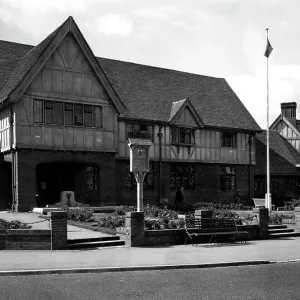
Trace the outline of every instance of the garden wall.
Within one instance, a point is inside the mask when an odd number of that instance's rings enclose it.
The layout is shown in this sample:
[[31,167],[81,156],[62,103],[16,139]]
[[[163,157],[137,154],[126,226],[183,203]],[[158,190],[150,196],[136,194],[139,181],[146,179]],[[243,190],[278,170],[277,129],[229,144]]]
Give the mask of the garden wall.
[[67,244],[67,213],[64,211],[58,211],[54,212],[50,212],[50,229],[48,230],[15,229],[0,230],[0,250],[57,250],[66,248]]
[[9,230],[0,230],[0,250],[51,250],[51,230],[41,230],[19,229],[11,229]]
[[[167,229],[163,230],[145,230],[144,233],[143,246],[158,246],[177,245],[181,245],[185,243],[186,233],[185,229]],[[259,239],[259,229],[258,225],[237,225],[239,231],[248,231],[248,239],[251,240],[255,239]],[[127,235],[126,228],[117,228],[117,234],[123,235]],[[210,229],[205,230],[206,232],[219,230],[222,231],[222,227],[217,229],[208,230]],[[195,229],[189,231],[194,232],[204,231],[203,229]],[[236,236],[236,240],[240,240],[240,236]],[[125,241],[127,240],[125,237]]]

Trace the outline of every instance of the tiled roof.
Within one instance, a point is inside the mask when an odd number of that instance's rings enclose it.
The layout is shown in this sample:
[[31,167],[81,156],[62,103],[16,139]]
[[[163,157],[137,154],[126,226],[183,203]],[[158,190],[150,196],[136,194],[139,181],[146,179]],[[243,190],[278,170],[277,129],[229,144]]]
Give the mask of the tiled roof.
[[13,43],[14,42],[1,41],[0,44],[0,91],[2,90],[5,84],[20,61],[34,46],[25,45]]
[[[123,102],[126,107],[126,113],[124,117],[129,118],[153,121],[168,122],[172,111],[173,102],[188,98],[205,126],[261,131],[261,129],[228,84],[225,79],[205,76],[126,62],[102,58],[97,58],[100,66],[107,77],[119,98]],[[64,24],[63,24],[36,47],[14,43],[0,41],[0,100],[8,96],[18,85],[30,70]]]
[[115,90],[122,102],[126,105],[127,111],[126,117],[130,118],[168,122],[173,102],[187,98],[190,100],[200,118],[206,126],[221,127],[260,131],[261,129],[242,103],[227,83],[225,79],[205,76],[149,66],[108,59],[102,58],[98,58],[99,63]]
[[[271,150],[275,152],[283,158],[290,163],[295,166],[300,163],[300,154],[285,138],[281,136],[278,132],[270,130],[269,132],[269,136],[270,152]],[[267,133],[265,129],[264,131],[258,134],[256,134],[256,138],[263,144],[266,146],[267,144],[267,136],[266,138]]]
[[[29,48],[27,54],[20,59],[17,64],[13,70],[6,79],[6,81],[0,93],[0,100],[4,99],[19,85],[22,80],[34,65],[45,50],[59,31],[64,25],[67,20],[39,44],[31,49]],[[11,42],[11,48],[14,48],[14,51],[16,54],[24,51],[24,45],[21,45],[22,50],[18,50],[14,47],[18,47],[20,44],[14,44],[14,46]],[[3,55],[0,51],[0,57]],[[1,41],[0,45],[3,42]]]

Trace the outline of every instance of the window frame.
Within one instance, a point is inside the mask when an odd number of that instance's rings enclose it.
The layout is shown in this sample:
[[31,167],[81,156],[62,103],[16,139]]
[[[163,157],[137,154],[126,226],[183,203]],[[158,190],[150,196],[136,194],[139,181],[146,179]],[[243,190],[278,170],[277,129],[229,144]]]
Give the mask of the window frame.
[[[195,129],[190,127],[176,126],[172,126],[171,129],[171,144],[176,145],[187,146],[191,146],[195,145]],[[182,135],[184,135],[184,143],[182,140]],[[189,140],[190,142],[187,141]]]
[[[236,182],[236,166],[224,165],[222,167],[221,165],[222,172],[220,176],[220,180],[221,188],[222,191],[233,191],[237,189]],[[228,182],[230,185],[230,187],[228,189],[227,186]],[[233,181],[232,182],[232,177],[235,180]],[[234,183],[233,185],[231,184]]]
[[[98,184],[99,174],[99,170],[98,166],[94,165],[87,165],[85,168],[85,193],[94,192],[98,191]],[[90,178],[92,182],[92,187],[91,189],[87,188],[89,187],[88,182]]]
[[[103,107],[100,105],[87,104],[83,103],[66,101],[60,101],[45,99],[37,98],[33,98],[32,110],[33,112],[33,124],[44,124],[48,126],[59,126],[70,127],[93,128],[103,128]],[[76,114],[75,109],[76,106],[82,106],[82,125],[76,124],[75,119]],[[46,122],[46,109],[52,110],[52,116],[53,122]],[[72,112],[72,124],[66,124],[66,112]],[[87,113],[91,116],[90,125],[86,125],[85,118]],[[95,124],[95,118],[96,110],[99,111],[99,124]],[[62,110],[60,118],[57,117],[58,108],[61,104],[61,110]],[[52,103],[52,108],[46,108],[45,103]],[[37,111],[37,103],[41,104],[40,112]],[[85,112],[87,107],[92,112]],[[71,109],[67,109],[67,105],[73,108]],[[58,119],[60,121],[58,124]],[[39,112],[39,116],[37,115]]]
[[[149,161],[149,164],[150,172],[147,172],[144,179],[143,188],[145,190],[154,190],[155,188],[155,162],[153,161]],[[130,172],[130,161],[128,160],[126,160],[125,167],[125,190],[128,191],[136,190],[137,186],[136,180],[133,173],[134,172]],[[151,181],[149,178],[150,176],[152,177],[152,184],[151,184],[147,181]],[[128,182],[129,184],[126,183]]]
[[221,148],[237,148],[237,133],[235,132],[226,131],[222,131],[221,134]]
[[[44,101],[40,99],[33,99],[33,123],[41,124],[44,123]],[[36,102],[40,102],[41,104],[41,109],[40,107],[41,111],[38,113],[42,114],[39,116],[39,119],[41,119],[41,121],[36,121],[36,116],[35,111],[36,113],[35,104]]]
[[[130,138],[149,139],[152,141],[154,141],[154,125],[142,123],[132,122],[126,122],[126,135],[127,139]],[[142,129],[141,131],[142,126],[146,126],[147,128],[147,130],[146,137],[141,137],[142,135]],[[137,130],[138,136],[134,136],[136,135],[134,129],[135,126],[137,128],[138,125],[138,132]],[[128,128],[131,127],[131,134],[129,134]],[[149,128],[151,128],[151,133],[149,133]]]
[[[43,107],[44,109],[44,123],[48,125],[52,125],[55,124],[54,109],[54,101],[49,100],[45,100],[44,103]],[[47,116],[50,111],[52,115],[52,122],[47,121]],[[52,107],[47,107],[47,104],[51,104]]]
[[[192,163],[177,163],[173,162],[175,163],[170,163],[170,173],[169,171],[170,177],[169,183],[170,185],[170,190],[176,190],[182,186],[183,186],[185,190],[195,190],[196,170],[196,165]],[[187,168],[194,170],[191,173],[190,171],[186,172],[187,171],[183,170]],[[183,171],[176,171],[179,170],[180,170],[181,167]],[[191,181],[192,179],[193,183],[191,185]],[[187,184],[184,182],[186,180]]]

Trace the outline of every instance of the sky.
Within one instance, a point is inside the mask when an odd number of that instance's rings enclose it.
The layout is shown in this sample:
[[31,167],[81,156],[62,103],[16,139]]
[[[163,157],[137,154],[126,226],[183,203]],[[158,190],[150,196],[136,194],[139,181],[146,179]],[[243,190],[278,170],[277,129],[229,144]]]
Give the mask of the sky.
[[[269,39],[273,49],[269,59],[269,101],[270,125],[280,113],[280,103],[300,100],[300,20],[299,16],[300,1],[294,0],[94,0],[0,0],[0,39],[32,45],[36,45],[65,21],[68,16],[73,16],[82,33],[96,56],[126,61],[215,77],[224,77],[262,129],[267,127],[267,88],[266,78],[267,60],[263,53],[266,47],[266,28],[269,28]],[[300,104],[296,115],[300,120]]]

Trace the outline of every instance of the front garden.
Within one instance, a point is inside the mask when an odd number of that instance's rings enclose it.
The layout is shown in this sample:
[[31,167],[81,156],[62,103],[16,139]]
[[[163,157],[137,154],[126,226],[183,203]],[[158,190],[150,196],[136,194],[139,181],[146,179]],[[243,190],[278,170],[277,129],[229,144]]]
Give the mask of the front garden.
[[[144,224],[145,230],[179,229],[184,227],[184,220],[179,216],[183,214],[188,217],[194,217],[195,210],[211,210],[213,213],[213,217],[224,218],[234,218],[237,222],[237,224],[253,224],[253,220],[255,223],[255,215],[253,212],[253,207],[233,204],[199,203],[194,204],[187,204],[180,206],[170,206],[160,207],[153,205],[148,205],[144,206],[144,211],[145,219]],[[113,213],[95,213],[91,210],[86,208],[66,208],[68,213],[68,223],[74,225],[101,232],[115,234],[116,232],[116,228],[125,226],[125,216],[126,212],[131,212],[136,211],[136,206],[117,206]],[[272,212],[269,216],[269,224],[282,224],[282,221],[287,220],[294,220],[294,212],[282,211],[284,212]]]

